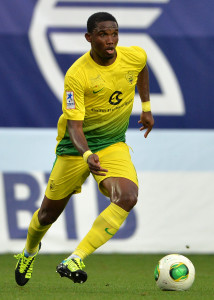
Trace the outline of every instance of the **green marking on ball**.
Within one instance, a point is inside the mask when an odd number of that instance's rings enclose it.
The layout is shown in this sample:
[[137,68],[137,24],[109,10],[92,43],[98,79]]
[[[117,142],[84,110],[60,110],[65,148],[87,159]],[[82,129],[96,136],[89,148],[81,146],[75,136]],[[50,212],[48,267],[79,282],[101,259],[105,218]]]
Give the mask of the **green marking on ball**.
[[171,266],[170,271],[170,275],[172,279],[176,281],[180,281],[184,280],[188,278],[189,271],[186,265],[182,263],[178,264],[175,264]]
[[158,264],[155,269],[154,273],[155,281],[157,281],[159,277],[160,272],[159,268],[159,264]]

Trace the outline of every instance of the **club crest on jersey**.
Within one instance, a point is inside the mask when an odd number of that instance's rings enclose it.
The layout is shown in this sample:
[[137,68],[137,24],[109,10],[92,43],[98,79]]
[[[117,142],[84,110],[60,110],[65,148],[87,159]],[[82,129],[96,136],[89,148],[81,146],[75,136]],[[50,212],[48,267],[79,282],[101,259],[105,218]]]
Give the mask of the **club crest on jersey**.
[[73,91],[66,91],[66,100],[67,104],[66,108],[69,109],[75,109],[74,93]]
[[134,79],[134,72],[130,71],[125,75],[125,77],[129,84],[132,84]]

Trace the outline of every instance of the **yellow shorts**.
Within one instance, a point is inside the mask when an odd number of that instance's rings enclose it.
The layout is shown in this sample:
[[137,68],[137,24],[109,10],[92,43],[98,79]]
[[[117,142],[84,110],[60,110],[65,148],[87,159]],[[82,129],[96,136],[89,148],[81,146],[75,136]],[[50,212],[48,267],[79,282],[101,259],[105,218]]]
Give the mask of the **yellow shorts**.
[[[87,164],[81,156],[57,156],[56,160],[53,167],[48,183],[45,194],[49,199],[55,200],[59,200],[64,198],[71,194],[81,193],[81,187],[84,182],[89,175],[90,171]],[[126,178],[134,182],[138,187],[138,181],[136,171],[131,159],[129,151],[129,147],[123,142],[119,142],[97,152],[96,153],[99,157],[100,163],[103,169],[109,169],[105,176],[93,175],[98,184],[99,189],[105,196],[109,196],[106,190],[102,188],[101,182],[105,179],[109,177],[121,177]]]

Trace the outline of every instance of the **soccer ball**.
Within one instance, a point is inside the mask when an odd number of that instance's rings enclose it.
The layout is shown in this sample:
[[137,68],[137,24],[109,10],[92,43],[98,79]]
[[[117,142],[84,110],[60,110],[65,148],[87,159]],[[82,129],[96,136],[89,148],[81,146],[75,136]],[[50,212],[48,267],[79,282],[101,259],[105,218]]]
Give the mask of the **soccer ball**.
[[195,277],[195,270],[194,266],[190,260],[186,257],[182,255],[178,254],[171,254],[162,258],[156,266],[154,274],[157,286],[162,290],[177,291],[184,291],[189,289],[192,285],[194,281]]

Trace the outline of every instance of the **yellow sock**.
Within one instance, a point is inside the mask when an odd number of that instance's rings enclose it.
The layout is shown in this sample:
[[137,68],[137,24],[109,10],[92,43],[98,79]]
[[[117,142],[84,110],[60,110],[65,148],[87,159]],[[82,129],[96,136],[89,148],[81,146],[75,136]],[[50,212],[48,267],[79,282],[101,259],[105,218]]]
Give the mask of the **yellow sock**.
[[43,237],[52,224],[44,226],[40,225],[38,218],[38,216],[39,208],[34,214],[30,223],[28,230],[27,239],[25,247],[25,249],[29,254],[37,252],[38,248],[38,246]]
[[127,217],[129,213],[117,205],[113,203],[111,203],[96,219],[93,224],[92,227],[88,233],[80,243],[72,254],[78,255],[82,259],[83,259],[92,253],[98,248],[109,240],[118,230]]

